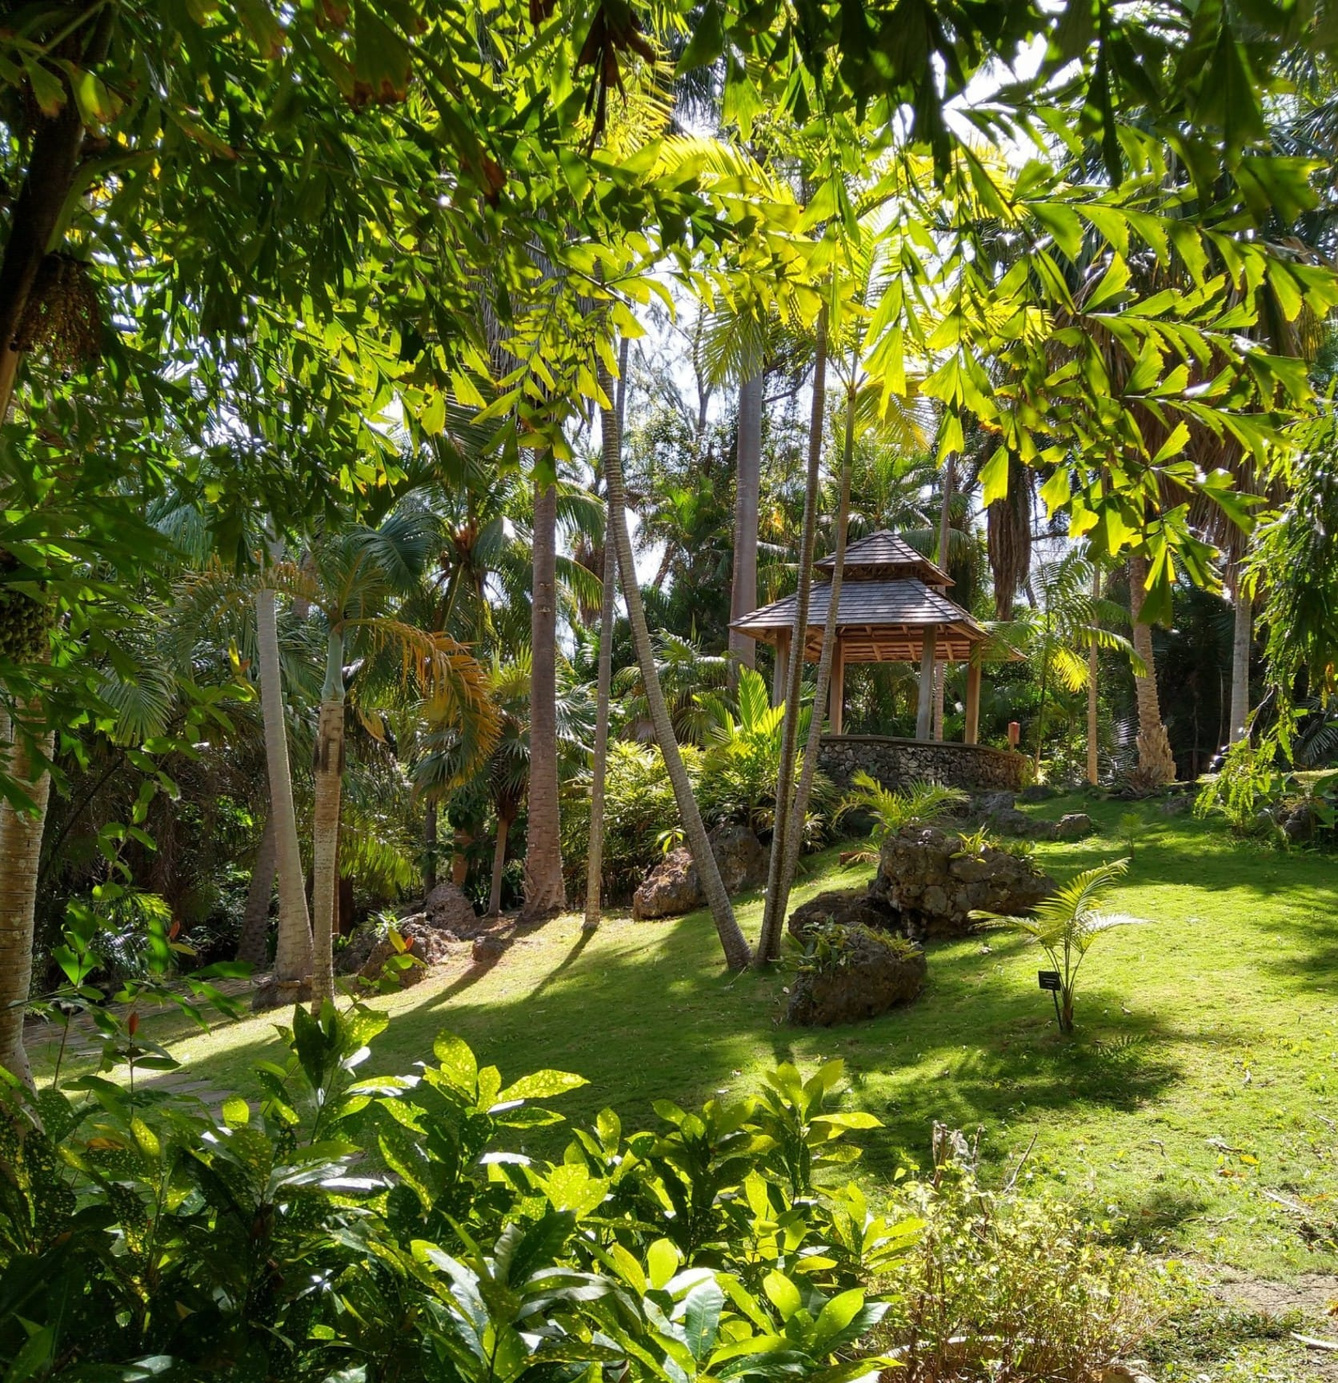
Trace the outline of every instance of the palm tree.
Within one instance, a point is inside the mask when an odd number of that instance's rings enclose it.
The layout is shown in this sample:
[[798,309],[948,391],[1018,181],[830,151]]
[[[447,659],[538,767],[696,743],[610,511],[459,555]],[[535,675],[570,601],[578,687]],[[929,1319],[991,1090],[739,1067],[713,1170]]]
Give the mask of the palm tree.
[[1137,770],[1139,785],[1145,789],[1156,788],[1174,780],[1176,773],[1175,761],[1159,707],[1151,624],[1142,620],[1148,576],[1148,565],[1145,557],[1135,554],[1128,561],[1131,613],[1133,621],[1133,643],[1142,671],[1135,671],[1135,687],[1139,726],[1137,736],[1138,765]]
[[1101,621],[1119,620],[1122,613],[1113,603],[1098,601],[1092,592],[1093,565],[1085,549],[1075,548],[1053,562],[1042,563],[1032,571],[1032,588],[1037,604],[1013,625],[1009,640],[1021,648],[1038,671],[1039,689],[1034,756],[1034,769],[1039,772],[1043,747],[1047,697],[1051,684],[1056,681],[1070,692],[1089,689],[1089,765],[1095,752],[1095,726],[1090,710],[1095,698],[1094,655],[1097,650],[1116,650],[1128,657],[1137,677],[1147,668],[1129,640],[1102,625]]
[[[650,717],[672,786],[689,848],[730,969],[746,968],[751,958],[750,948],[734,916],[678,746],[669,713],[657,675],[651,638],[641,597],[626,520],[626,496],[620,447],[610,448],[605,456],[610,522],[627,611],[643,679]],[[606,365],[599,363],[599,384],[606,398],[612,398],[613,382]]]
[[21,787],[27,801],[0,800],[0,978],[0,1066],[29,1085],[33,1084],[23,1040],[23,1023],[31,982],[37,883],[51,777],[47,768],[55,736],[39,723],[15,726],[9,715],[0,713],[0,770]]
[[314,778],[312,919],[313,923],[312,998],[315,1006],[333,995],[333,933],[335,922],[349,658],[356,655],[354,670],[359,701],[366,703],[389,685],[414,684],[426,698],[433,719],[454,724],[461,736],[460,762],[470,767],[488,754],[498,727],[483,670],[463,646],[443,633],[426,632],[398,618],[397,604],[418,587],[433,549],[436,528],[425,508],[401,505],[375,528],[359,526],[324,538],[313,546],[310,562],[276,569],[273,580],[294,596],[304,599],[323,617],[326,633],[326,655],[313,756]]
[[271,810],[274,826],[279,895],[279,912],[274,974],[279,983],[300,982],[312,973],[312,935],[295,813],[277,627],[275,590],[263,581],[255,593],[256,637]]
[[556,713],[557,606],[556,574],[557,490],[548,480],[536,480],[533,543],[533,589],[531,611],[532,683],[530,701],[530,738],[524,914],[534,920],[562,911],[566,903],[560,843],[560,819]]
[[1083,960],[1099,936],[1116,927],[1138,924],[1141,920],[1127,915],[1101,912],[1100,907],[1111,888],[1128,867],[1128,858],[1081,872],[1038,905],[1031,916],[1008,916],[979,911],[971,915],[996,927],[1020,931],[1036,940],[1059,975],[1060,986],[1057,996],[1058,1022],[1061,1033],[1070,1034],[1074,1031],[1074,1000],[1078,975]]

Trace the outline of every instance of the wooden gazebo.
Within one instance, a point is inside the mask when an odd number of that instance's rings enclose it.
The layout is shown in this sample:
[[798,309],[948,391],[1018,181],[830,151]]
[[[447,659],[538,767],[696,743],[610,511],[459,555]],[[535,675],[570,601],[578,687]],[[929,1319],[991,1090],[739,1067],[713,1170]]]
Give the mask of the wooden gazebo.
[[[989,637],[984,627],[946,595],[952,578],[898,535],[882,530],[849,545],[843,566],[828,713],[832,735],[843,734],[844,670],[851,663],[907,662],[920,664],[916,740],[931,738],[934,672],[936,662],[968,664],[965,743],[977,743],[981,679],[981,647]],[[736,620],[730,627],[776,648],[776,692],[786,686],[798,595],[792,595]],[[833,557],[814,563],[819,575],[811,584],[804,660],[818,661],[830,604]]]

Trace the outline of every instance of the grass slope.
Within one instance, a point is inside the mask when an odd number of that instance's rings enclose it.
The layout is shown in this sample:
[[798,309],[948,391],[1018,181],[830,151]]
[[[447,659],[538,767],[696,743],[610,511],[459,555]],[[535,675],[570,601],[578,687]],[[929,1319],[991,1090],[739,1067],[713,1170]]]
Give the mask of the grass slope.
[[[545,1065],[579,1071],[592,1085],[567,1098],[567,1115],[584,1120],[608,1103],[636,1121],[651,1121],[653,1100],[693,1101],[754,1088],[761,1070],[783,1058],[805,1066],[840,1055],[853,1078],[852,1102],[883,1119],[885,1129],[866,1135],[865,1175],[878,1182],[902,1165],[926,1162],[935,1119],[979,1136],[984,1161],[996,1174],[1012,1168],[1035,1136],[1023,1179],[1068,1188],[1119,1236],[1270,1276],[1333,1270],[1338,1220],[1334,1095],[1338,1082],[1338,923],[1335,862],[1315,855],[1281,853],[1232,839],[1217,825],[1165,815],[1149,803],[1133,864],[1112,905],[1150,921],[1101,938],[1085,964],[1075,1040],[1058,1037],[1048,997],[1036,988],[1039,954],[1021,939],[999,933],[930,947],[928,991],[913,1008],[844,1030],[791,1030],[782,1025],[784,975],[725,976],[708,916],[639,924],[614,916],[591,938],[570,915],[519,941],[492,972],[459,974],[380,1000],[396,1015],[367,1070],[408,1070],[442,1027],[458,1032],[508,1077]],[[215,1090],[253,1091],[252,1061],[277,1052],[271,1015],[183,1039],[175,1050],[193,1077]],[[1113,835],[1127,804],[1094,804],[1071,799],[1032,809],[1049,818],[1079,807],[1090,810],[1106,834],[1075,844],[1040,845],[1036,859],[1056,876],[1127,853]],[[832,851],[812,859],[797,901],[824,887],[854,885],[872,870],[841,870]],[[756,895],[738,907],[744,929],[755,934],[761,916]]]

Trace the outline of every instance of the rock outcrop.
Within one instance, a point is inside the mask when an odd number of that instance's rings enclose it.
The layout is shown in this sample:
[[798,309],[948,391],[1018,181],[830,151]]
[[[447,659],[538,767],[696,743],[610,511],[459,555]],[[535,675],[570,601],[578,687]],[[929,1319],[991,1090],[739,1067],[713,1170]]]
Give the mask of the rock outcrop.
[[859,924],[834,928],[828,935],[828,958],[801,970],[792,987],[786,1020],[800,1026],[828,1026],[867,1020],[913,1000],[922,988],[928,971],[923,950],[909,941]]
[[[395,979],[401,989],[411,987],[426,978],[430,967],[450,959],[453,936],[443,928],[435,926],[423,915],[402,919],[395,927],[405,948],[401,951],[386,933],[376,938],[365,961],[358,971],[359,979],[373,983]],[[414,957],[412,961],[387,964],[399,955]]]
[[472,903],[454,883],[447,881],[437,885],[423,903],[414,908],[412,913],[422,912],[430,926],[447,931],[460,940],[472,939],[490,926],[489,921],[475,913]]
[[1010,914],[1026,913],[1053,890],[1054,884],[1030,860],[989,845],[977,854],[965,850],[961,836],[931,827],[907,829],[883,843],[877,877],[870,887],[869,895],[898,916],[898,929],[913,939],[965,936],[972,928],[970,914],[974,909]]
[[[653,868],[633,896],[633,917],[639,921],[683,915],[704,904],[704,900],[697,872],[687,846],[679,846]],[[712,849],[727,892],[733,894],[759,887],[766,881],[768,866],[768,854],[754,833],[745,826],[730,823],[716,827],[710,834]]]
[[899,920],[898,914],[883,901],[870,896],[869,888],[865,886],[857,889],[825,891],[792,911],[787,922],[789,932],[800,942],[806,942],[816,927],[831,923],[842,925],[863,925],[879,931],[897,932]]

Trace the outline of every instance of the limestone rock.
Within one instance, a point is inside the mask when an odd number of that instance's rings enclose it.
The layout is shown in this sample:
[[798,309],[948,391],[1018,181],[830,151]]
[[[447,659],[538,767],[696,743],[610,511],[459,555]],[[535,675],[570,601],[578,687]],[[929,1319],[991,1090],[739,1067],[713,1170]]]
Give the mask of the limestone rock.
[[880,900],[871,898],[867,886],[855,889],[826,891],[792,910],[787,923],[789,932],[799,941],[806,941],[815,926],[833,922],[843,925],[863,925],[875,930],[896,931],[899,920],[896,913]]
[[973,929],[969,914],[976,909],[1007,914],[1026,913],[1053,890],[1053,882],[1030,860],[991,846],[976,854],[967,854],[961,836],[932,827],[910,828],[887,840],[882,847],[878,874],[869,891],[870,897],[900,917],[899,927],[912,939],[964,936]]
[[506,943],[499,937],[491,935],[483,935],[474,940],[471,951],[471,959],[476,966],[491,966],[499,960],[506,950]]
[[400,988],[412,987],[427,977],[428,969],[449,960],[452,937],[445,929],[433,926],[424,917],[401,919],[396,929],[406,946],[406,952],[421,963],[386,967],[386,962],[399,953],[388,935],[377,938],[359,973],[361,979],[372,982],[387,978],[397,979]]
[[802,1026],[830,1026],[869,1019],[916,998],[923,986],[928,968],[923,951],[911,942],[857,925],[841,928],[841,959],[814,970],[801,972],[793,985],[786,1018],[792,1024]]
[[1053,787],[1043,784],[1032,784],[1022,789],[1018,796],[1018,800],[1030,803],[1040,802],[1052,799],[1058,795],[1057,791]]
[[1071,841],[1085,838],[1096,833],[1096,827],[1088,814],[1079,812],[1066,814],[1054,825],[1054,839],[1060,841]]
[[487,927],[487,921],[476,914],[471,902],[454,883],[447,881],[436,885],[421,907],[429,926],[451,932],[456,939],[465,940],[472,938]]
[[769,864],[768,853],[752,830],[741,824],[725,823],[712,830],[709,836],[726,891],[731,895],[760,887],[766,882]]
[[273,976],[267,976],[257,985],[252,998],[252,1010],[262,1011],[308,1004],[312,997],[311,978],[292,981],[282,981]]
[[[682,915],[702,905],[704,901],[697,873],[688,848],[680,845],[656,865],[635,892],[633,899],[633,917],[639,921]],[[728,823],[717,827],[710,834],[712,848],[727,892],[732,894],[761,886],[767,880],[768,854],[753,832],[744,826]]]

